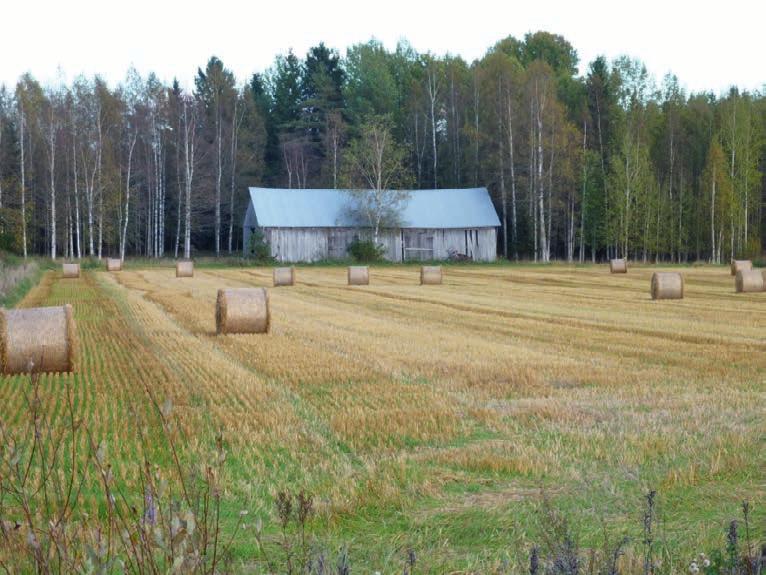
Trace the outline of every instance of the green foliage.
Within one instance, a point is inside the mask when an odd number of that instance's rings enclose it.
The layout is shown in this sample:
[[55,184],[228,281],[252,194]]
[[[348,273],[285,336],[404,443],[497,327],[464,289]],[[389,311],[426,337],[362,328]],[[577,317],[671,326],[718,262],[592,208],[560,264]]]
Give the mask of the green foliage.
[[395,226],[399,223],[402,208],[409,195],[408,190],[412,183],[412,175],[407,164],[405,148],[396,141],[391,132],[389,117],[371,117],[362,125],[359,137],[352,141],[345,154],[342,175],[342,181],[349,191],[352,202],[348,208],[354,217],[368,226],[373,231],[373,241],[377,241],[380,229]]
[[271,253],[269,244],[265,240],[264,235],[261,229],[256,227],[250,236],[249,240],[248,253],[249,257],[259,262],[268,262],[273,260]]
[[373,263],[382,260],[385,252],[385,247],[377,244],[374,241],[366,239],[359,239],[357,238],[349,244],[347,251],[352,256],[355,261],[362,263]]
[[4,251],[7,252],[15,252],[15,245],[16,243],[14,235],[8,231],[0,231],[0,252]]
[[288,132],[297,128],[301,118],[301,109],[303,70],[300,59],[290,50],[286,56],[278,56],[274,66],[268,76],[268,83],[271,96],[272,106],[270,111],[275,125],[279,130]]
[[[611,257],[618,251],[653,259],[678,261],[751,255],[766,241],[766,219],[760,206],[766,184],[766,97],[734,88],[721,96],[685,93],[680,80],[670,73],[657,83],[641,61],[627,57],[594,59],[581,76],[577,51],[565,37],[544,31],[533,31],[519,38],[510,36],[495,43],[483,57],[469,64],[458,56],[420,53],[404,40],[391,51],[376,39],[350,46],[344,55],[320,42],[302,57],[290,51],[277,57],[268,71],[254,74],[244,89],[219,58],[212,56],[196,74],[193,94],[184,94],[177,82],[166,86],[154,75],[143,78],[133,69],[122,87],[112,90],[100,79],[77,78],[69,88],[43,85],[28,74],[19,79],[14,94],[0,86],[0,180],[4,189],[0,220],[0,248],[21,252],[21,139],[23,135],[27,249],[40,251],[50,244],[50,210],[44,174],[49,174],[46,125],[58,128],[57,158],[76,158],[81,229],[90,196],[102,250],[113,252],[124,210],[125,134],[136,132],[141,149],[135,156],[135,178],[161,173],[168,190],[183,189],[185,178],[184,136],[181,129],[182,101],[193,107],[196,164],[192,183],[201,198],[220,197],[219,214],[238,222],[249,185],[371,188],[488,186],[498,212],[505,211],[503,235],[518,258],[570,256],[571,245],[584,245],[597,258]],[[129,254],[150,253],[153,229],[165,229],[165,256],[177,230],[178,193],[165,196],[164,226],[143,215],[145,201],[134,195],[129,207]],[[385,119],[388,144],[405,176],[380,181],[359,160],[369,141],[370,125]],[[204,251],[215,243],[209,203],[196,204],[191,222],[195,246]],[[56,225],[59,245],[64,244],[72,200],[70,194],[58,197]],[[726,194],[712,198],[711,152]],[[56,170],[57,189],[69,189],[74,170]],[[395,214],[395,210],[377,210],[372,220]],[[100,195],[91,191],[97,164]],[[516,219],[510,213],[511,196],[516,202]],[[548,220],[542,236],[538,222]],[[721,153],[710,145],[715,137]],[[73,140],[62,137],[71,128]]]
[[38,282],[42,273],[40,267],[36,262],[24,263],[22,259],[12,255],[10,256],[3,254],[0,250],[0,307],[12,307],[18,303]]
[[346,86],[346,96],[349,114],[358,124],[370,116],[392,114],[397,110],[397,89],[391,57],[380,42],[371,39],[369,43],[354,45],[348,51],[346,59],[346,71],[348,80]]

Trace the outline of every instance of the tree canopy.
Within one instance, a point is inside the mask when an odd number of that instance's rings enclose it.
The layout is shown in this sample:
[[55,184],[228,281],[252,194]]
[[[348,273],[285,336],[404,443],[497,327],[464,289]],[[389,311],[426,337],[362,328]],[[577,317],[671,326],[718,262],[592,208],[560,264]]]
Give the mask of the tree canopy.
[[[637,59],[597,57],[582,68],[575,47],[562,37],[541,30],[518,38],[508,36],[491,45],[483,57],[470,63],[455,55],[420,54],[404,40],[391,51],[375,39],[351,46],[342,54],[322,42],[302,56],[290,51],[242,83],[214,56],[198,69],[191,92],[130,70],[121,85],[109,86],[100,78],[77,77],[68,85],[43,85],[28,73],[13,86],[0,86],[0,248],[27,254],[74,257],[123,253],[158,257],[178,253],[181,246],[218,253],[241,250],[241,222],[248,186],[383,188],[488,186],[502,223],[498,251],[508,258],[590,260],[621,256],[648,261],[722,260],[761,254],[764,238],[766,96],[733,88],[725,94],[685,93],[680,79],[670,74],[657,81]],[[369,178],[369,153],[376,150],[376,135],[384,136],[388,178]]]

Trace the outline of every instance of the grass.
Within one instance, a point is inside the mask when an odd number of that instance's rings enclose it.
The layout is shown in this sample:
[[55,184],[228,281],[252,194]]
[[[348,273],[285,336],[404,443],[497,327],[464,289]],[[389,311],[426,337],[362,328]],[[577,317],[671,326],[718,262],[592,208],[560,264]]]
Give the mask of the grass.
[[42,274],[40,267],[37,262],[32,262],[26,263],[19,258],[12,256],[7,256],[0,252],[0,307],[12,307],[18,303],[27,293],[33,287],[37,284]]
[[[149,414],[152,401],[171,400],[190,449],[202,449],[221,428],[228,453],[224,527],[235,524],[242,508],[271,524],[274,494],[284,488],[312,492],[317,513],[311,527],[321,544],[331,549],[347,543],[354,564],[363,570],[400,571],[403,554],[409,546],[418,550],[421,570],[481,569],[508,556],[519,566],[544,533],[546,504],[564,515],[586,549],[601,546],[604,529],[641,541],[641,497],[651,489],[658,489],[659,539],[667,565],[684,566],[701,551],[724,546],[725,528],[743,499],[752,499],[755,536],[764,535],[766,364],[763,360],[766,294],[736,294],[726,266],[687,267],[685,300],[652,302],[648,283],[654,267],[632,266],[628,275],[610,275],[604,266],[526,265],[446,266],[443,286],[421,286],[414,266],[373,266],[370,286],[347,287],[345,271],[333,266],[298,267],[295,287],[271,289],[272,333],[265,336],[215,335],[215,296],[219,287],[271,286],[271,269],[197,265],[194,278],[176,278],[171,270],[130,261],[122,273],[86,270],[80,279],[64,280],[53,270],[20,302],[21,306],[73,304],[81,342],[78,373],[41,378],[50,405],[60,403],[62,383],[72,383],[77,411],[92,422],[93,434],[107,442],[116,472],[129,476],[137,451],[134,413]],[[3,421],[17,421],[22,404],[17,391],[25,378],[10,377],[0,387]],[[257,543],[245,534],[234,549],[240,561],[251,562]]]

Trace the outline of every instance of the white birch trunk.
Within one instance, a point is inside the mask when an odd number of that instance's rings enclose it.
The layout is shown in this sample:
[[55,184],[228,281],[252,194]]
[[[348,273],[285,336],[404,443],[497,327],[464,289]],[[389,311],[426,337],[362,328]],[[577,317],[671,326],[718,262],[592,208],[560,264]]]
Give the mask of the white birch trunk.
[[51,259],[55,260],[57,255],[56,218],[56,199],[55,176],[56,150],[56,133],[57,125],[54,116],[54,111],[51,102],[51,106],[48,130],[49,162],[49,171],[50,179],[49,183],[50,218],[50,255]]
[[130,185],[133,151],[137,138],[137,134],[134,134],[129,147],[126,178],[126,191],[123,224],[122,232],[120,242],[120,259],[124,261],[125,257],[127,236],[127,231],[129,219],[130,189]]
[[544,205],[545,193],[543,163],[544,158],[543,153],[543,119],[542,115],[545,107],[545,94],[540,95],[537,81],[535,85],[536,105],[537,143],[537,170],[538,188],[537,192],[538,198],[539,224],[539,249],[541,256],[543,262],[548,262],[547,233],[545,214],[545,203]]
[[222,153],[221,140],[222,136],[221,115],[219,96],[216,99],[216,179],[215,232],[215,245],[216,257],[220,257],[221,216],[221,190],[222,168]]
[[517,202],[516,183],[515,170],[514,147],[513,125],[510,95],[509,93],[508,100],[509,150],[510,177],[511,179],[511,197],[512,239],[514,255],[514,259],[518,260],[517,222]]
[[431,121],[432,135],[433,172],[433,184],[434,188],[438,188],[438,177],[437,173],[438,165],[438,159],[436,139],[436,125],[435,114],[436,100],[438,96],[439,87],[435,72],[431,69],[429,69],[427,79],[427,85],[429,97]]
[[76,242],[77,258],[82,259],[81,242],[81,227],[80,216],[79,197],[78,178],[77,163],[76,140],[73,134],[73,152],[72,156],[73,162],[73,189],[75,204],[75,222]]
[[191,103],[192,110],[188,111],[189,105],[187,99],[184,99],[183,107],[184,127],[185,182],[185,218],[184,241],[184,259],[190,259],[191,255],[191,246],[190,242],[191,232],[191,197],[195,158],[196,118],[196,112],[195,103]]
[[230,256],[233,252],[234,218],[234,204],[236,184],[236,162],[238,146],[238,134],[242,119],[242,117],[238,117],[238,99],[235,95],[232,122],[231,144],[230,155],[230,185],[229,218],[228,245],[228,252]]
[[20,192],[21,200],[22,237],[22,247],[24,259],[27,259],[27,233],[26,210],[25,168],[25,140],[24,136],[25,128],[25,116],[23,106],[20,101],[19,108],[20,154],[20,178],[21,188]]

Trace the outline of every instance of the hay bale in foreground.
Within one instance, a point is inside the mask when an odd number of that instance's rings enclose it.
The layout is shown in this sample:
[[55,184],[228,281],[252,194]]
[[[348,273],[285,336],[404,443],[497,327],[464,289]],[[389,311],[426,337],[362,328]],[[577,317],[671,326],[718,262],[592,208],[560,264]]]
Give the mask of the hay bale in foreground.
[[243,333],[267,333],[270,329],[270,312],[268,291],[264,288],[232,288],[218,290],[216,309],[216,329],[218,334]]
[[760,292],[764,291],[764,276],[761,270],[739,270],[735,277],[735,288],[737,293],[743,293]]
[[620,259],[611,259],[609,264],[610,266],[610,273],[627,273],[627,258],[622,258]]
[[369,285],[369,270],[368,266],[348,266],[348,285]]
[[275,287],[280,286],[292,286],[295,282],[295,267],[281,267],[273,269],[273,284]]
[[656,272],[652,275],[651,282],[651,295],[653,300],[662,299],[683,299],[684,295],[684,280],[683,275],[677,272]]
[[80,264],[76,263],[63,263],[62,267],[63,277],[66,278],[80,278]]
[[441,266],[422,266],[420,273],[420,285],[438,285],[442,284],[442,270]]
[[742,271],[749,271],[753,269],[752,260],[736,260],[732,259],[730,271],[732,276],[736,276],[737,272]]
[[119,258],[107,258],[106,263],[106,267],[107,271],[112,272],[122,271],[122,260]]
[[0,374],[8,375],[26,373],[59,372],[73,372],[77,346],[77,339],[71,304],[62,306],[6,310],[0,308]]
[[176,278],[185,277],[194,277],[194,265],[193,261],[178,261],[176,264]]

